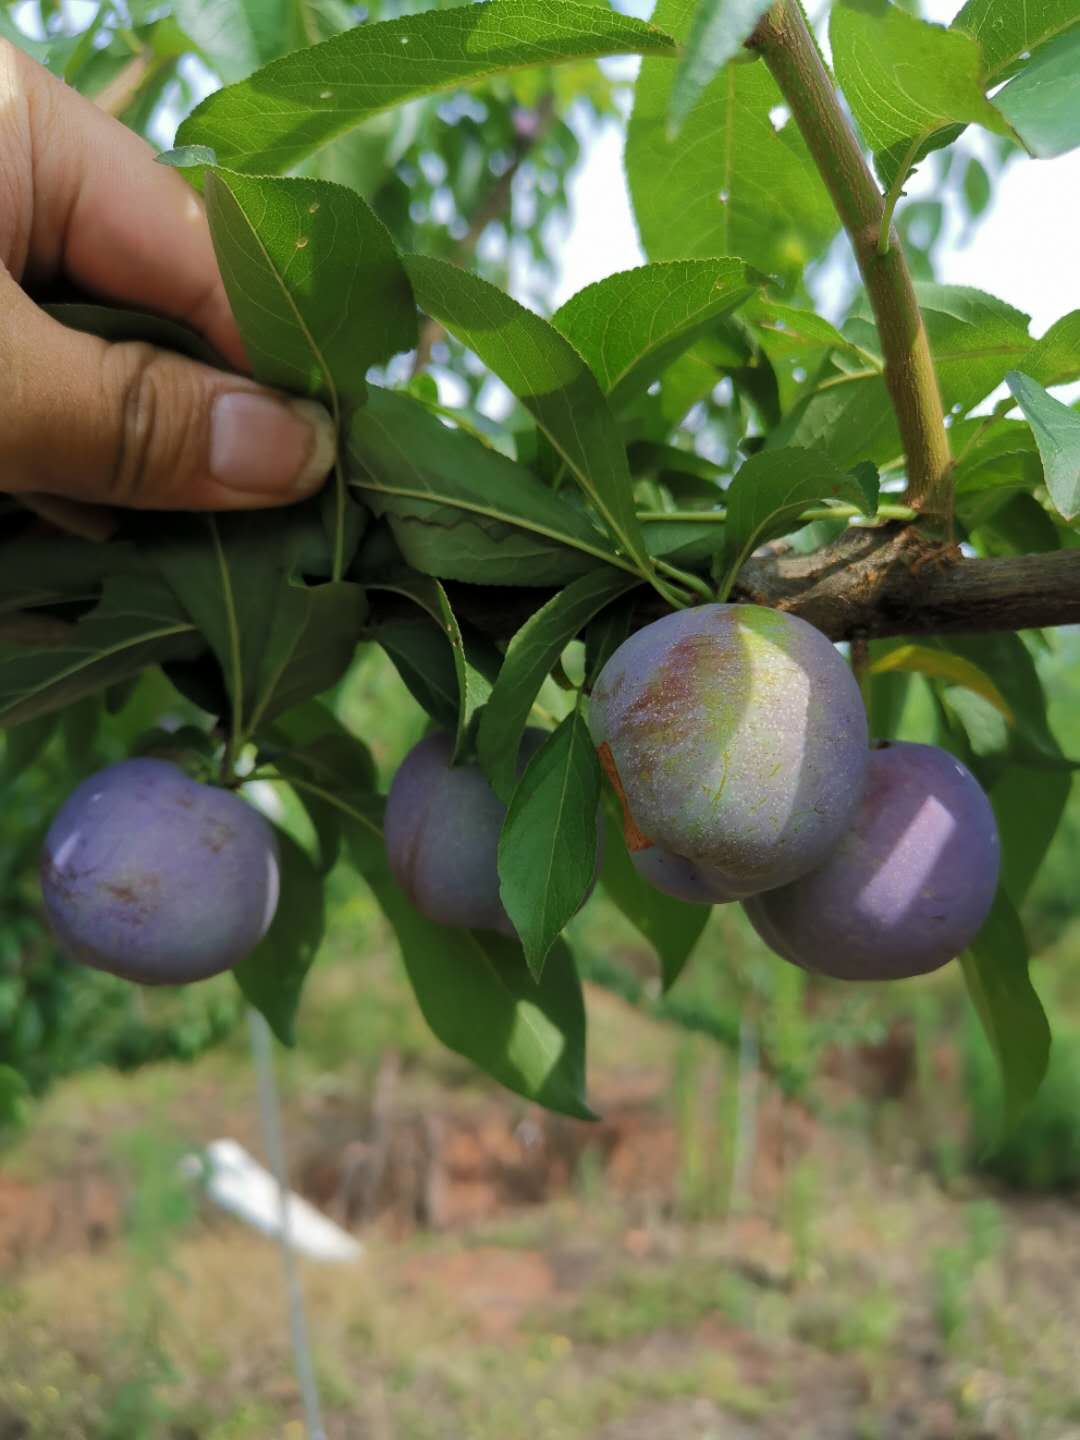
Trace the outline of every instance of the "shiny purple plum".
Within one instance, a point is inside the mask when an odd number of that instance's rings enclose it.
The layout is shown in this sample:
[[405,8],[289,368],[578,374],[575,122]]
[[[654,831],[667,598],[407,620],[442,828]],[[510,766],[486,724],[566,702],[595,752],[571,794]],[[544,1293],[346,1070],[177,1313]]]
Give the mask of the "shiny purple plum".
[[691,903],[710,905],[729,902],[735,898],[725,883],[723,877],[711,871],[707,865],[697,863],[657,846],[631,852],[631,860],[637,872],[656,889],[676,899]]
[[842,979],[897,979],[933,971],[958,955],[974,939],[991,908],[999,875],[999,837],[990,802],[970,772],[955,757],[935,746],[888,741],[872,749],[866,787],[850,831],[820,868],[788,885],[748,899],[744,908],[759,934],[778,954],[812,972]]
[[705,867],[727,897],[741,897],[787,882],[819,865],[844,834],[859,802],[868,760],[866,718],[858,687],[847,664],[823,634],[805,622],[770,608],[716,603],[668,615],[630,636],[608,661],[595,684],[589,726],[605,767],[622,796],[631,844],[653,845]]
[[[451,765],[452,743],[445,733],[433,732],[413,747],[394,776],[387,798],[384,827],[387,855],[394,878],[416,909],[433,922],[452,927],[493,930],[512,938],[516,934],[500,900],[497,867],[498,840],[507,811],[477,764]],[[544,730],[527,729],[519,753],[519,771],[548,737]]]
[[276,911],[279,889],[278,851],[273,831],[261,815],[232,792],[196,783],[173,763],[139,757],[113,765],[80,783],[62,807],[47,833],[41,864],[42,893],[49,926],[65,950],[76,960],[143,984],[181,984],[218,974],[245,958],[265,935]]

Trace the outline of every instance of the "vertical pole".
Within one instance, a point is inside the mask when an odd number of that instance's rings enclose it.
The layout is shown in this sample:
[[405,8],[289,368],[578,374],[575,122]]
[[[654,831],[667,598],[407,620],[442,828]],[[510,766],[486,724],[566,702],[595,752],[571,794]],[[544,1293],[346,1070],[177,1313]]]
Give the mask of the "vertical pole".
[[305,1418],[308,1440],[327,1440],[322,1418],[309,1334],[295,1253],[291,1241],[291,1221],[288,1197],[288,1180],[280,1112],[280,1104],[274,1069],[271,1031],[264,1018],[252,1007],[248,1012],[252,1052],[256,1073],[259,1108],[267,1157],[277,1185],[279,1208],[280,1242],[293,1360]]

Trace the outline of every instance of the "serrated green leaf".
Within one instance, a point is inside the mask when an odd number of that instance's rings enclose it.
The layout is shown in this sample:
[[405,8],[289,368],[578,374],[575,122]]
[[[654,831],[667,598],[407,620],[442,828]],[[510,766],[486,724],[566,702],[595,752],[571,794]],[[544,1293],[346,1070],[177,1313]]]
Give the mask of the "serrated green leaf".
[[1038,1092],[1049,1060],[1050,1030],[1043,1008],[1029,978],[1027,941],[1018,915],[1003,888],[999,888],[991,913],[970,949],[960,959],[969,994],[1000,1066],[1003,1084],[1006,1126],[1010,1126]]
[[833,370],[816,388],[799,401],[768,436],[767,444],[770,449],[789,446],[811,448],[826,454],[838,467],[847,468],[864,459],[881,466],[899,458],[902,450],[895,414],[882,375],[875,371],[844,373]]
[[402,554],[412,567],[444,579],[523,586],[561,584],[605,563],[637,574],[634,564],[615,553],[601,531],[581,511],[558,496],[526,469],[460,431],[449,429],[420,404],[406,395],[371,388],[367,405],[353,414],[348,425],[345,460],[351,484],[376,513],[387,515]]
[[1063,154],[1080,145],[1080,99],[1076,88],[1080,69],[1080,28],[1076,28],[1045,45],[1004,88],[994,96],[994,104],[1019,136],[1031,154],[1041,159]]
[[952,137],[951,128],[974,121],[995,132],[1008,134],[1008,127],[985,96],[982,53],[978,44],[964,33],[926,23],[885,0],[838,0],[831,12],[829,34],[837,77],[867,144],[874,151],[875,167],[886,187],[899,187],[918,159]]
[[280,902],[267,934],[253,952],[233,968],[233,973],[247,1001],[264,1016],[276,1037],[286,1046],[295,1044],[295,1018],[304,981],[321,945],[325,925],[323,877],[303,849],[286,833],[278,828],[276,832],[280,864]]
[[405,685],[421,707],[441,729],[455,734],[460,715],[460,691],[453,656],[444,631],[428,618],[394,619],[372,627],[371,636],[387,654]]
[[1034,51],[1046,41],[1080,24],[1075,0],[992,0],[968,0],[951,23],[951,28],[967,32],[978,41],[983,51],[988,85],[1001,80],[1020,57]]
[[1069,312],[1052,324],[1022,359],[1023,373],[1044,387],[1072,382],[1080,377],[1080,309]]
[[547,956],[561,932],[586,899],[594,881],[597,859],[597,824],[600,795],[600,767],[589,731],[577,708],[554,731],[531,758],[513,792],[498,843],[498,866],[501,901],[520,939],[529,969],[536,980],[541,978]]
[[389,874],[382,831],[382,801],[378,796],[357,804],[328,795],[343,813],[350,857],[370,886],[396,933],[405,967],[423,1016],[438,1039],[510,1089],[554,1111],[585,1119],[595,1118],[585,1099],[585,1011],[580,983],[569,947],[559,940],[551,950],[540,983],[532,980],[520,946],[494,933],[448,929],[431,923],[410,905]]
[[323,703],[313,699],[280,716],[266,732],[260,759],[271,764],[291,785],[312,822],[319,842],[321,875],[330,872],[339,856],[343,820],[340,810],[320,797],[325,792],[352,798],[368,796],[374,791],[377,778],[374,763],[366,746],[351,734]]
[[552,316],[552,323],[586,360],[614,410],[621,410],[640,393],[716,319],[735,310],[767,279],[739,260],[722,258],[658,263],[613,274],[575,294]]
[[123,573],[106,580],[99,604],[66,633],[61,625],[51,642],[35,646],[0,643],[0,727],[7,728],[64,707],[168,659],[195,657],[203,648],[203,641],[167,586],[154,577]]
[[[735,254],[761,270],[788,275],[799,274],[807,261],[823,251],[838,228],[837,216],[802,140],[790,122],[777,131],[769,115],[784,99],[764,65],[729,63],[709,85],[688,114],[677,138],[670,135],[669,115],[676,70],[668,61],[645,59],[635,90],[635,103],[628,130],[625,157],[632,201],[644,249],[652,261]],[[658,0],[653,21],[681,41],[687,40],[695,11],[695,0]]]
[[1071,791],[1073,777],[1066,771],[1055,771],[1010,765],[1003,770],[988,792],[999,827],[1002,856],[1002,883],[1014,905],[1018,907],[1022,904],[1057,830]]
[[1005,377],[1007,385],[1031,426],[1042,460],[1046,485],[1056,508],[1066,520],[1073,520],[1080,512],[1080,414],[1048,394],[1046,390],[1029,376],[1019,371],[1012,371]]
[[772,0],[698,0],[687,39],[671,91],[670,118],[673,129],[677,130],[723,66],[739,53]]
[[814,501],[833,500],[854,504],[864,513],[872,516],[876,509],[876,484],[870,494],[861,478],[842,470],[821,452],[793,448],[763,451],[747,460],[728,487],[724,566],[727,581],[720,590],[725,596],[744,561],[756,547],[792,528],[802,511]]
[[429,615],[444,638],[449,648],[457,684],[458,702],[452,727],[455,737],[452,763],[456,763],[463,753],[478,709],[485,704],[491,692],[491,681],[494,672],[484,656],[480,666],[473,663],[458,623],[444,589],[438,580],[425,576],[408,574],[398,577],[369,581],[369,589],[392,591],[412,601]]
[[598,612],[637,583],[633,577],[605,568],[579,578],[538,609],[511,638],[499,675],[480,718],[477,739],[478,759],[497,794],[507,802],[515,784],[518,751],[533,703],[545,679],[565,647]]
[[505,384],[531,414],[592,503],[619,549],[648,577],[653,571],[636,516],[624,444],[613,416],[596,379],[577,352],[552,325],[491,284],[447,262],[413,255],[405,261],[420,307],[477,354]]
[[966,412],[1001,383],[1007,371],[1029,353],[1032,343],[1028,328],[1029,316],[993,296],[972,287],[921,283],[916,288],[946,409],[958,406]]
[[416,97],[461,88],[501,72],[617,53],[673,54],[671,38],[654,27],[594,5],[568,0],[548,0],[540,9],[525,0],[490,0],[356,27],[317,46],[277,60],[244,81],[210,95],[179,127],[177,144],[204,144],[214,149],[220,164],[249,173],[282,173],[373,114]]
[[631,860],[624,841],[622,818],[616,796],[605,786],[604,806],[605,834],[604,858],[600,881],[607,894],[626,918],[655,950],[660,960],[663,988],[668,991],[679,977],[709,919],[709,906],[684,904],[666,895],[651,885],[638,873]]

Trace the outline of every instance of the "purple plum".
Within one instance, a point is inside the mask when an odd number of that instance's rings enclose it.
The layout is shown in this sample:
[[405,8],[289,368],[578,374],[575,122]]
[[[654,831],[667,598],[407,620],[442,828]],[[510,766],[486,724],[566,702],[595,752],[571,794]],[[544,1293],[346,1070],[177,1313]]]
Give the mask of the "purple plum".
[[747,900],[745,910],[760,935],[778,954],[811,972],[842,979],[897,979],[933,971],[955,957],[974,939],[992,906],[999,874],[999,838],[991,804],[971,773],[949,753],[935,746],[885,741],[871,750],[867,784],[851,829],[822,866],[794,882]]
[[278,850],[272,828],[259,813],[232,792],[197,783],[172,763],[150,758],[136,758],[112,765],[79,784],[62,807],[47,833],[41,864],[42,893],[49,925],[62,946],[75,960],[143,984],[177,984],[202,979],[230,968],[249,954],[267,932],[277,907],[279,888]]
[[866,718],[859,690],[848,666],[825,636],[806,622],[772,609],[750,605],[713,604],[668,615],[630,636],[604,666],[592,694],[590,728],[602,760],[623,801],[628,839],[645,851],[648,843],[710,869],[710,882],[732,899],[789,882],[820,864],[845,833],[860,799],[868,758]]
[[630,857],[635,868],[654,888],[676,899],[691,903],[710,905],[728,902],[736,898],[729,890],[723,879],[708,867],[657,846],[651,846],[647,849],[632,851]]
[[[394,776],[387,799],[384,827],[388,860],[395,879],[414,907],[430,920],[451,927],[493,930],[514,939],[516,933],[500,901],[497,867],[498,840],[507,811],[477,764],[451,765],[452,743],[448,735],[434,731],[412,749]],[[544,730],[527,729],[519,753],[519,771],[548,737]]]

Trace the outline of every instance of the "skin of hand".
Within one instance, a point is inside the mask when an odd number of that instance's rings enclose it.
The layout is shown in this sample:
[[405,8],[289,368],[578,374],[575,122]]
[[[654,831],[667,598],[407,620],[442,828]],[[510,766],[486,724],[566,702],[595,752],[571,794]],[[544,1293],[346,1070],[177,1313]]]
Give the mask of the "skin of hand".
[[289,504],[319,490],[334,461],[336,439],[330,414],[314,401],[296,399],[145,343],[112,343],[69,329],[51,318],[29,298],[36,288],[63,279],[98,299],[168,315],[196,327],[239,371],[249,368],[214,256],[202,203],[177,172],[157,163],[146,143],[6,42],[0,39],[0,487],[47,514],[50,497],[141,509],[236,510]]

